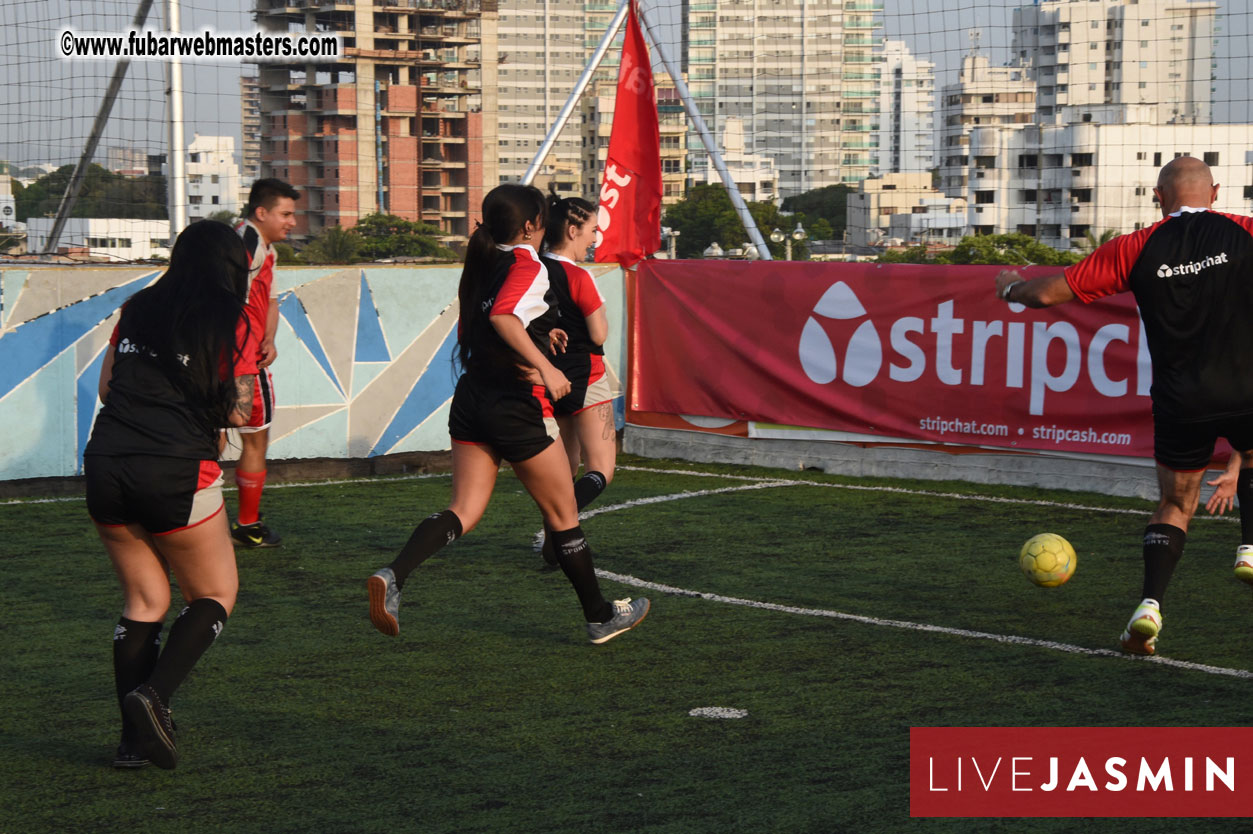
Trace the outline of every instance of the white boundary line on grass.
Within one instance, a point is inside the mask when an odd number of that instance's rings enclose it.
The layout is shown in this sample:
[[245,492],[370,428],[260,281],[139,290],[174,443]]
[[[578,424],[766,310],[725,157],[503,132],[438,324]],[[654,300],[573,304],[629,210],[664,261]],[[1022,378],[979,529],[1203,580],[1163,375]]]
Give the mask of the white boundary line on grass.
[[[1171,659],[1159,656],[1146,657],[1129,655],[1111,650],[1086,648],[1052,641],[960,629],[906,621],[883,619],[823,609],[810,609],[724,596],[655,583],[597,568],[597,575],[631,586],[671,594],[695,597],[720,603],[800,615],[839,619],[871,625],[987,640],[1008,644],[1031,646],[1075,654],[1133,660],[1211,674],[1253,680],[1253,672]],[[968,500],[1055,507],[1121,514],[1144,514],[1139,510],[1097,507],[1043,500],[1017,499],[973,494],[947,493],[891,487],[824,483],[806,480],[795,480],[621,465],[620,470],[746,481],[751,483],[738,486],[684,492],[631,500],[581,513],[580,518],[585,519],[606,513],[652,504],[725,493],[791,486],[809,486]],[[391,477],[373,477],[273,484],[270,489],[312,487],[344,484],[397,482],[448,477],[449,473],[426,473]],[[45,499],[14,499],[0,502],[0,506],[69,502],[85,500],[81,495]],[[1238,520],[1220,516],[1222,520]]]
[[[1095,649],[1052,641],[865,616],[824,609],[803,608],[726,596],[665,585],[597,568],[598,576],[638,588],[670,594],[695,597],[709,601],[798,615],[838,619],[870,625],[985,640],[1007,644],[1037,647],[1067,653],[1098,657],[1108,657],[1152,663],[1186,670],[1244,679],[1253,679],[1253,671],[1208,665],[1156,656],[1136,656],[1106,649]],[[776,487],[805,485],[882,491],[954,498],[973,498],[977,496],[906,490],[899,488],[850,486],[798,480],[774,480],[755,477],[726,475],[715,473],[689,473],[683,470],[658,470],[641,467],[619,467],[633,471],[666,472],[676,474],[698,474],[704,477],[749,480],[754,483],[741,486],[679,493],[629,501],[603,507],[581,514],[580,518],[590,518],[600,514],[633,508],[638,506],[707,495]],[[1011,503],[1037,504],[1103,511],[1110,511],[1102,508],[1018,499],[998,499],[981,496],[985,499]],[[1111,510],[1115,512],[1131,512],[1126,510]]]

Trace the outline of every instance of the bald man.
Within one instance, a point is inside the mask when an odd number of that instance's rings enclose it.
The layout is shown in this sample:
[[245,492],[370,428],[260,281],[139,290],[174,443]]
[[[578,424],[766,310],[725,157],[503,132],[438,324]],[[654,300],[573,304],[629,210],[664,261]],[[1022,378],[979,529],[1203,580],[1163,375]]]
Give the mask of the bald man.
[[1150,227],[1115,238],[1078,263],[1060,272],[1025,280],[1014,270],[1001,271],[996,278],[996,295],[1005,301],[1040,308],[1078,299],[1086,303],[1114,293],[1132,291],[1139,306],[1153,367],[1151,397],[1154,421],[1154,451],[1161,498],[1143,537],[1144,580],[1140,602],[1119,640],[1124,652],[1153,655],[1162,626],[1161,599],[1184,549],[1188,524],[1198,504],[1201,483],[1218,437],[1225,437],[1243,457],[1236,490],[1241,504],[1242,538],[1235,565],[1236,576],[1253,585],[1253,373],[1248,372],[1253,356],[1253,218],[1212,211],[1218,190],[1208,166],[1193,157],[1179,157],[1162,168],[1154,191],[1164,218]]

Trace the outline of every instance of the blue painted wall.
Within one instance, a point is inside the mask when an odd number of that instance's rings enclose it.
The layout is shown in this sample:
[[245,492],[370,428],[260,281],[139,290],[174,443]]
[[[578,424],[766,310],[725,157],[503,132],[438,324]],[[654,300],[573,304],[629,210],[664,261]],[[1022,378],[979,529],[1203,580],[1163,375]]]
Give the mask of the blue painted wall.
[[[448,449],[447,411],[455,380],[451,359],[455,344],[456,295],[460,266],[406,267],[372,265],[363,267],[279,268],[274,283],[279,296],[280,322],[276,339],[279,355],[273,369],[278,406],[271,432],[271,459],[324,457],[341,458]],[[80,474],[82,452],[98,407],[96,392],[101,360],[122,302],[160,276],[151,267],[25,267],[0,269],[0,480]],[[605,355],[621,374],[625,349],[623,280],[616,267],[593,268],[606,303],[612,331]]]

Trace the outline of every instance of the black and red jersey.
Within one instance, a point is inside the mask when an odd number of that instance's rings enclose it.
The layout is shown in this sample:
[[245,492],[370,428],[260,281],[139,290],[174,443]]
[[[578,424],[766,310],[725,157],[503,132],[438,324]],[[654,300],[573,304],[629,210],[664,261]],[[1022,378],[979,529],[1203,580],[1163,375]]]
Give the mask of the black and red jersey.
[[[218,456],[218,428],[207,414],[187,402],[186,396],[151,350],[136,341],[132,318],[125,306],[110,339],[114,354],[107,399],[97,416],[84,453],[90,455],[148,455],[199,460],[216,460]],[[255,358],[240,356],[234,369],[223,368],[223,374],[233,371],[236,376],[256,373]],[[252,343],[247,326],[242,320],[237,331],[240,347]]]
[[544,354],[548,355],[548,333],[558,325],[560,317],[556,298],[552,291],[547,270],[533,247],[528,245],[510,246],[498,245],[496,256],[477,293],[478,315],[468,318],[463,310],[458,330],[459,341],[469,350],[464,370],[479,379],[506,382],[522,381],[527,362],[503,340],[490,321],[491,316],[514,315],[521,321],[534,343]]
[[595,343],[590,336],[586,318],[603,306],[605,302],[590,273],[570,259],[560,255],[550,253],[540,258],[548,271],[550,282],[556,297],[561,316],[560,326],[568,335],[565,354],[590,354],[603,355],[603,346]]
[[[270,304],[277,303],[273,288],[273,270],[277,256],[274,247],[267,243],[256,226],[251,221],[245,220],[234,228],[244,242],[249,261],[248,284],[244,314],[248,318],[251,331],[254,335],[255,346],[249,346],[249,356],[255,363],[260,357],[260,344],[264,337]],[[247,373],[257,373],[255,367]]]
[[1181,421],[1253,413],[1253,378],[1248,364],[1253,355],[1253,218],[1211,211],[1186,208],[1147,228],[1112,239],[1078,264],[1065,269],[1065,280],[1078,298],[1085,302],[1130,289],[1138,304],[1153,365],[1152,401],[1155,413]]

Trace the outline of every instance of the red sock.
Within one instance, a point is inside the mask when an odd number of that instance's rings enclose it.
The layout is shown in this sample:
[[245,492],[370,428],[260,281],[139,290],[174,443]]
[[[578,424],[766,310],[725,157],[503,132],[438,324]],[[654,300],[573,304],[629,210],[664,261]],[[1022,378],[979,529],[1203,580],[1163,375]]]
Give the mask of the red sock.
[[265,470],[255,473],[242,472],[237,469],[235,473],[235,480],[238,487],[239,497],[239,511],[237,520],[240,525],[252,524],[259,520],[259,505],[266,476]]

